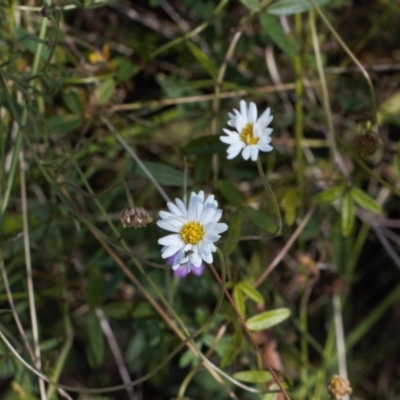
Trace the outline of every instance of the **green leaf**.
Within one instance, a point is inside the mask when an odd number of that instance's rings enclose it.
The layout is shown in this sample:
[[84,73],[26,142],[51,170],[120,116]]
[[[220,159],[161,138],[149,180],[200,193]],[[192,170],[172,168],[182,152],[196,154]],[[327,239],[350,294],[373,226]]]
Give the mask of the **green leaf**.
[[74,87],[69,87],[64,90],[62,95],[64,103],[65,103],[68,108],[73,114],[80,115],[82,114],[84,108],[82,103],[80,94],[78,88]]
[[[277,400],[278,394],[278,393],[274,392],[276,393],[267,393],[263,396],[263,400]],[[268,390],[272,391],[276,391],[278,392],[280,390],[278,385],[274,382],[273,384],[268,387]]]
[[114,79],[107,79],[99,84],[96,89],[95,92],[96,97],[98,105],[99,104],[103,104],[107,102],[111,97],[115,88],[115,83]]
[[380,205],[376,203],[376,201],[371,197],[363,191],[360,189],[355,187],[351,189],[351,195],[354,201],[360,206],[368,210],[373,213],[381,213],[382,209]]
[[280,323],[289,317],[291,313],[289,308],[281,308],[280,309],[272,310],[264,312],[248,319],[246,323],[249,329],[256,331],[261,330],[268,329]]
[[207,156],[212,155],[215,153],[225,153],[227,146],[223,143],[222,143],[218,136],[212,135],[213,136],[205,136],[195,139],[187,144],[182,151],[187,155]]
[[260,15],[260,22],[261,26],[266,33],[277,46],[289,56],[292,57],[296,54],[296,48],[294,44],[287,36],[279,23],[276,18],[264,13]]
[[93,307],[98,304],[101,300],[103,296],[104,283],[103,274],[102,268],[96,263],[90,263],[88,271],[88,283],[86,291],[87,293],[87,302],[89,306]]
[[62,116],[57,116],[53,117],[48,120],[48,134],[60,134],[70,132],[76,129],[81,125],[83,121],[81,117],[76,115],[66,115]]
[[146,346],[146,341],[143,333],[139,331],[139,332],[132,337],[129,342],[126,352],[126,356],[125,356],[128,367],[131,372],[138,372],[142,369],[145,362],[145,358],[144,354],[147,349]]
[[237,372],[233,374],[233,378],[243,382],[250,383],[265,383],[273,379],[272,375],[269,371],[255,370],[250,370],[246,371],[243,371]]
[[89,364],[92,368],[96,368],[101,365],[104,357],[104,338],[100,324],[99,320],[93,311],[90,311],[85,319],[87,339],[86,342],[86,353]]
[[220,364],[221,368],[226,368],[230,366],[239,355],[241,352],[244,342],[243,334],[241,330],[237,329],[236,329],[233,336],[226,349],[221,359],[221,360]]
[[264,304],[264,299],[260,292],[252,286],[247,282],[243,281],[242,281],[237,284],[237,285],[247,296],[255,302],[260,304]]
[[283,203],[285,219],[287,226],[291,226],[294,222],[296,217],[297,203],[298,197],[296,188],[293,187],[289,187],[285,192],[283,200]]
[[102,306],[102,310],[103,310],[105,315],[109,318],[116,319],[125,319],[129,318],[132,312],[133,308],[133,302],[131,301],[125,301],[123,302],[111,302],[106,304]]
[[[229,228],[227,237],[230,238],[237,238],[241,235],[243,219],[243,213],[241,209],[239,209],[233,213],[230,219]],[[226,252],[227,255],[231,255],[234,251],[238,245],[238,241],[236,240],[237,241],[228,242],[225,244]]]
[[257,226],[263,230],[268,232],[271,233],[275,232],[276,228],[276,226],[265,214],[260,211],[248,206],[247,205],[244,209],[244,210],[246,214],[249,218],[252,223]]
[[122,57],[117,57],[113,59],[117,66],[115,77],[120,82],[124,82],[128,80],[138,73],[140,71],[139,67],[131,62],[129,58],[125,56],[120,56]]
[[[267,10],[268,14],[279,15],[288,15],[300,13],[307,11],[313,8],[311,1],[307,0],[280,0],[270,6],[269,6]],[[329,3],[332,0],[315,0],[315,3],[319,6]]]
[[245,7],[251,11],[258,12],[260,11],[261,7],[260,1],[258,0],[240,0],[240,1]]
[[355,217],[354,210],[354,202],[351,193],[346,193],[346,194],[343,199],[342,203],[341,214],[341,224],[342,232],[343,236],[347,237],[351,232],[354,222]]
[[241,316],[244,318],[246,317],[246,312],[244,299],[242,290],[238,284],[236,284],[233,289],[233,298],[236,306]]
[[[170,166],[161,163],[148,161],[142,162],[149,171],[161,185],[170,186],[183,187],[184,173]],[[141,168],[137,166],[135,169],[135,173],[142,177],[147,178],[147,176]],[[188,178],[187,181],[188,186],[191,186],[193,183],[191,178]]]
[[313,198],[314,203],[318,204],[325,203],[331,203],[339,198],[343,195],[345,188],[342,186],[335,186],[323,191],[319,193],[315,196]]
[[193,56],[195,57],[197,61],[209,74],[212,78],[216,77],[218,71],[211,58],[203,51],[196,45],[192,42],[187,41],[186,43]]
[[234,186],[229,182],[227,181],[221,180],[219,183],[219,188],[221,192],[225,199],[229,201],[232,204],[236,206],[240,206],[244,203],[244,198],[241,192]]

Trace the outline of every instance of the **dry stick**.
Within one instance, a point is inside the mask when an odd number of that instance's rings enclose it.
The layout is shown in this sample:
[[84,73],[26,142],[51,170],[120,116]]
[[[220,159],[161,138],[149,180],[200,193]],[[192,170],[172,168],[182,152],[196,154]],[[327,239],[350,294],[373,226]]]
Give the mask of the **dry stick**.
[[[279,388],[286,398],[288,400],[290,400],[290,398],[277,377],[276,373],[270,365],[266,358],[264,353],[261,350],[247,326],[244,320],[236,306],[234,301],[231,296],[228,290],[225,288],[224,290],[225,294],[232,306],[239,319],[242,326],[249,338],[255,348],[263,360],[267,368],[273,377]],[[222,282],[221,278],[213,265],[214,264],[209,264],[212,271],[219,284],[223,283]]]
[[[95,312],[100,321],[101,328],[108,342],[111,351],[113,355],[119,371],[122,380],[124,384],[128,385],[132,380],[130,376],[126,366],[124,362],[123,356],[118,345],[113,332],[107,319],[102,309],[96,307]],[[132,386],[127,386],[126,389],[129,400],[135,400],[134,389]]]
[[26,348],[33,362],[34,362],[35,358],[34,354],[32,350],[20,320],[14,303],[13,298],[8,279],[3,260],[1,260],[0,268],[2,272],[2,275],[7,296],[11,309],[13,316],[19,332],[24,342]]
[[[21,200],[21,205],[23,221],[23,227],[24,235],[23,239],[24,243],[25,258],[29,304],[32,330],[33,346],[35,358],[34,363],[38,370],[41,371],[42,367],[41,360],[41,355],[39,343],[39,338],[35,304],[33,280],[32,277],[32,269],[30,251],[29,226],[28,220],[27,197],[26,189],[24,152],[22,149],[19,154],[20,168]],[[39,387],[41,400],[47,400],[45,384],[43,379],[39,377]]]
[[310,219],[316,207],[312,207],[305,216],[303,220],[282,249],[281,250],[271,263],[265,270],[255,283],[254,286],[256,288],[262,283],[283,258],[305,227]]
[[[203,95],[191,96],[179,98],[161,100],[157,100],[146,102],[141,102],[117,105],[110,108],[109,112],[107,114],[108,117],[116,112],[142,109],[143,108],[167,106],[208,101],[212,101],[216,98],[216,93]],[[287,84],[263,86],[252,91],[254,92],[267,93],[271,93],[283,91],[294,90],[296,85],[293,83],[285,83]],[[244,90],[239,90],[219,93],[219,99],[226,99],[245,96],[249,94],[248,90],[242,89]],[[320,81],[311,81],[310,84],[313,87],[320,87]]]

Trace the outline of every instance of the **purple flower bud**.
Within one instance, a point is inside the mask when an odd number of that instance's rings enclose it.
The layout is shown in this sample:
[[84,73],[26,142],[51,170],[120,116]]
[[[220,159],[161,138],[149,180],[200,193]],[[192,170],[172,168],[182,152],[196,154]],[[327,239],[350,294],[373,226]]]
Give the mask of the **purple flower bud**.
[[[190,272],[197,276],[201,276],[203,273],[205,268],[203,263],[202,262],[200,266],[196,267],[192,264],[191,265],[190,260],[187,262],[183,262],[183,263],[179,265],[177,269],[173,270],[174,276],[178,278],[185,278]],[[167,264],[172,266],[178,253],[175,254],[167,258]]]

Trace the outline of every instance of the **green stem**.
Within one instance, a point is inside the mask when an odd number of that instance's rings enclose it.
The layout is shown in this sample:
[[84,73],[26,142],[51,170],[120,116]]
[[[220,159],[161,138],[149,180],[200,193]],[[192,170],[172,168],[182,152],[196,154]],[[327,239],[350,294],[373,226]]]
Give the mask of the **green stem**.
[[[295,124],[296,156],[296,168],[297,180],[299,187],[299,199],[300,197],[299,213],[302,217],[304,211],[305,189],[304,176],[305,178],[304,162],[302,150],[303,132],[303,103],[302,99],[303,95],[303,85],[302,76],[303,70],[301,54],[297,54],[294,58],[294,67],[296,75],[295,90]],[[295,14],[295,33],[298,38],[302,38],[302,22],[300,14]]]
[[278,235],[281,233],[282,229],[282,220],[278,204],[275,196],[272,190],[264,173],[262,165],[260,158],[258,158],[257,161],[257,165],[258,171],[263,183],[265,190],[266,190],[267,198],[271,203],[276,219],[277,228],[274,234],[274,235]]

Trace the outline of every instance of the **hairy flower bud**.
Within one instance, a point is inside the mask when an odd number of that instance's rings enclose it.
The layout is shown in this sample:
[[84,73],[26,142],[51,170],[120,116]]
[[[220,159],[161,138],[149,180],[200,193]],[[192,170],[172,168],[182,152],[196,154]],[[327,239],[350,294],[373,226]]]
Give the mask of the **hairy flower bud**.
[[376,136],[370,133],[366,133],[366,134],[357,135],[353,141],[353,147],[357,154],[361,156],[362,157],[367,157],[372,155],[376,152],[377,148],[377,141]]
[[127,227],[132,227],[136,228],[143,227],[152,222],[153,220],[146,211],[143,207],[135,206],[134,207],[126,208],[121,211],[120,219],[122,224],[124,228]]
[[342,399],[345,395],[350,394],[352,393],[352,389],[349,381],[337,375],[333,375],[330,379],[328,385],[328,390],[333,399],[338,400]]

